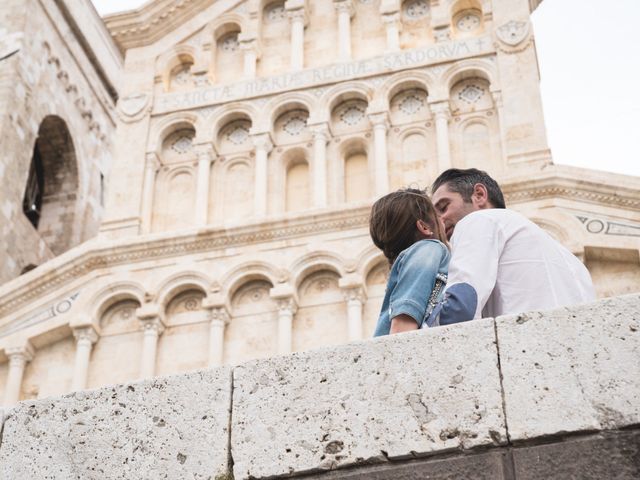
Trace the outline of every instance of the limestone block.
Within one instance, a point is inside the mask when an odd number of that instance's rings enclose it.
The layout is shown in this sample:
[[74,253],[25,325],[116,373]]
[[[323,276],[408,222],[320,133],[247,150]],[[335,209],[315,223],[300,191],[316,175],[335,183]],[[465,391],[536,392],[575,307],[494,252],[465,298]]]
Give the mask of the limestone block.
[[537,312],[496,318],[508,426],[511,440],[516,441],[563,432],[619,428],[640,422],[640,295],[630,295],[603,300],[592,304],[541,313]]
[[93,479],[211,479],[226,476],[228,468],[228,433],[231,398],[231,373],[228,367],[104,388],[92,391],[81,391],[67,396],[23,402],[7,412],[0,452],[0,480],[33,478],[64,479],[78,478]]
[[235,480],[331,469],[349,465],[415,457],[456,449],[468,449],[483,445],[505,444],[506,440],[493,320],[487,319],[465,324],[415,332],[281,357],[246,363],[234,368],[234,397],[232,419],[232,447]]

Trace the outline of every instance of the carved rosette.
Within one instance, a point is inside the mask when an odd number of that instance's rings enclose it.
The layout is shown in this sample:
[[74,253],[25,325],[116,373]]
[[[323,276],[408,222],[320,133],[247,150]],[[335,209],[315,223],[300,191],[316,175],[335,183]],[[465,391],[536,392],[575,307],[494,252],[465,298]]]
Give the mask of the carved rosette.
[[526,50],[533,42],[533,37],[531,34],[530,22],[526,21],[521,21],[511,20],[495,28],[495,35],[496,40],[494,43],[495,47],[501,51],[510,54],[517,53]]

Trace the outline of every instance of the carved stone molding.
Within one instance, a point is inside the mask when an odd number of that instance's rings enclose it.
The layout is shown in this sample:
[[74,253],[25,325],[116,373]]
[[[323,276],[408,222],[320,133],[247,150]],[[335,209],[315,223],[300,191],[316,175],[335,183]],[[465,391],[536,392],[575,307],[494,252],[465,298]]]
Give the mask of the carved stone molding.
[[640,237],[640,224],[632,224],[629,222],[621,222],[613,221],[600,217],[594,217],[590,215],[576,215],[576,217],[584,226],[587,231],[592,234],[599,235],[625,236],[632,237]]
[[133,123],[140,120],[150,113],[152,108],[151,97],[148,93],[133,93],[119,99],[117,106],[118,115],[121,120],[126,123]]
[[89,342],[94,345],[98,340],[99,336],[97,332],[93,326],[87,326],[85,327],[79,327],[73,329],[73,335],[78,343],[85,342]]
[[530,32],[531,30],[529,21],[522,21],[512,20],[497,27],[495,31],[496,40],[495,47],[504,52],[510,54],[521,52],[528,48],[533,43],[533,38]]

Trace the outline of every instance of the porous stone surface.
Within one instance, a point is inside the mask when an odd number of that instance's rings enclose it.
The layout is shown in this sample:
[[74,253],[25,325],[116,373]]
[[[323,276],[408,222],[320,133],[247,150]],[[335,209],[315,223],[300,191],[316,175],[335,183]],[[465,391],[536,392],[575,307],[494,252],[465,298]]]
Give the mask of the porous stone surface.
[[558,433],[619,428],[640,423],[640,295],[626,295],[591,304],[542,313],[538,312],[498,318],[496,322],[508,426],[511,440],[515,442]]
[[231,440],[236,480],[332,469],[367,462],[383,462],[389,459],[403,459],[457,449],[469,449],[483,445],[499,445],[506,442],[506,429],[504,424],[493,319],[486,319],[461,325],[408,333],[354,344],[246,363],[234,368],[234,393]]
[[130,478],[143,479],[192,479],[205,480],[223,477],[228,473],[228,434],[231,399],[231,373],[228,367],[89,391],[83,391],[63,397],[23,402],[6,413],[2,443],[0,447],[0,480],[28,479],[93,479],[97,480]]

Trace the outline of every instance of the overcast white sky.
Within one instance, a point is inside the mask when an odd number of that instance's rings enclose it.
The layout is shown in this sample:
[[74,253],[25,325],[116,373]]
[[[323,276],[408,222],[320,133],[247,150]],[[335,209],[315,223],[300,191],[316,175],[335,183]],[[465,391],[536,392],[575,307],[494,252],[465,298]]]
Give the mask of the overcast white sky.
[[[640,41],[634,30],[640,17],[640,0],[616,0],[605,2],[598,0],[545,0],[533,15],[533,19],[541,76],[541,86],[547,131],[554,162],[640,176]],[[101,15],[138,7],[147,2],[143,0],[92,0]]]

